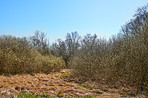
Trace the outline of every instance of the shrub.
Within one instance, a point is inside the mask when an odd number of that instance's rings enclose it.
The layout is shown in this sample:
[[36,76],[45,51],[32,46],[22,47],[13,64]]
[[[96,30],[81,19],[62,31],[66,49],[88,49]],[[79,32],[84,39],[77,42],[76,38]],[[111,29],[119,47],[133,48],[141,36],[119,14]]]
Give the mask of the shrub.
[[116,85],[120,86],[124,85],[136,88],[137,93],[138,93],[144,90],[144,88],[148,86],[148,34],[148,6],[146,6],[142,8],[139,8],[137,13],[135,15],[134,19],[132,20],[124,26],[122,27],[122,31],[116,36],[111,37],[108,41],[104,40],[98,39],[96,35],[93,36],[87,35],[83,38],[81,42],[81,46],[75,56],[73,62],[73,67],[75,70],[75,75],[78,76],[84,80],[89,79],[94,80],[100,82],[101,79],[105,79],[108,83],[112,83],[112,85]]
[[11,74],[21,74],[42,72],[45,73],[50,73],[52,71],[57,71],[64,66],[64,64],[61,58],[55,57],[51,55],[44,56],[40,54],[37,50],[34,49],[26,38],[18,38],[10,36],[1,36],[0,39],[0,70],[0,74],[10,75]]

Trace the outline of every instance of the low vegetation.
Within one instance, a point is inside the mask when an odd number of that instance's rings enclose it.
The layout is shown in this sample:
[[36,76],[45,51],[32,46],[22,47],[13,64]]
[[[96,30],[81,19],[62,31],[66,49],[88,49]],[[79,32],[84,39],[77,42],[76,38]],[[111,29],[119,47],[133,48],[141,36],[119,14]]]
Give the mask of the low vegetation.
[[67,78],[62,76],[69,76],[70,74],[70,72],[68,71],[63,72],[65,73],[57,72],[49,74],[41,74],[41,73],[29,75],[29,74],[20,75],[6,76],[0,76],[0,95],[1,97],[8,96],[12,96],[9,98],[17,96],[20,98],[24,98],[28,97],[35,98],[40,98],[61,97],[73,97],[90,96],[99,95],[103,93],[99,90],[92,90],[88,89],[84,86],[82,86],[78,84],[73,82],[68,82],[64,80]]
[[[123,88],[122,91],[128,95],[137,96],[135,95],[141,94],[148,95],[148,36],[148,5],[139,8],[133,18],[126,24],[122,27],[120,33],[117,34],[108,39],[98,38],[96,34],[92,35],[88,34],[82,37],[76,32],[68,33],[65,40],[57,39],[59,40],[51,45],[49,45],[44,33],[37,31],[33,37],[27,38],[18,38],[10,36],[2,35],[0,37],[0,74],[9,75],[22,74],[45,73],[49,73],[54,71],[58,71],[63,68],[69,68],[73,69],[71,76],[72,77],[77,79],[82,87],[89,89],[92,89],[92,87],[84,85],[85,81],[93,82],[97,83],[100,87],[105,86],[108,88],[112,88],[116,89]],[[69,72],[61,74],[61,77],[66,79],[69,75]],[[61,95],[61,92],[57,93]]]

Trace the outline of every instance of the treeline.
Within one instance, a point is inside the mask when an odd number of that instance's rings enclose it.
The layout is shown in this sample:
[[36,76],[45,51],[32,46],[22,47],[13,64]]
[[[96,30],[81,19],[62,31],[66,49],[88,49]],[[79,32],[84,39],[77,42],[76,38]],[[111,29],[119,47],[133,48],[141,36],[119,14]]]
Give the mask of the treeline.
[[102,79],[106,81],[105,84],[110,84],[115,86],[117,85],[124,86],[124,85],[136,88],[137,92],[138,93],[148,87],[148,5],[139,8],[133,18],[126,24],[122,27],[120,33],[113,36],[108,40],[102,38],[98,38],[96,34],[92,35],[88,34],[82,37],[76,32],[68,33],[66,36],[65,40],[58,39],[57,41],[51,45],[48,44],[45,33],[39,32],[37,31],[33,37],[27,38],[18,38],[10,36],[0,36],[0,74],[4,74],[8,75],[11,74],[34,73],[42,72],[44,73],[48,73],[52,71],[57,71],[61,68],[70,68],[74,69],[74,75],[80,78],[84,81],[89,79],[90,80],[99,82],[103,80]]

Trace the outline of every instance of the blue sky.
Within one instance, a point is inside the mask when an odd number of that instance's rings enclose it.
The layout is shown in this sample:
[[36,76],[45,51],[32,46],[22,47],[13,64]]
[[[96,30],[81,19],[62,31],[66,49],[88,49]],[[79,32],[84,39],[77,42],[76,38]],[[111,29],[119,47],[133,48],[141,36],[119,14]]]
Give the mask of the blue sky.
[[38,30],[46,33],[48,38],[50,42],[54,42],[56,39],[61,38],[63,39],[65,37],[66,33],[77,31],[80,35],[84,35],[88,33],[92,34],[96,34],[99,36],[105,37],[107,38],[114,34],[117,34],[120,30],[121,26],[128,22],[132,17],[135,13],[137,8],[146,5],[148,2],[147,0],[0,0],[0,35],[3,34],[17,36],[21,37],[24,36],[28,37],[34,34],[35,31]]

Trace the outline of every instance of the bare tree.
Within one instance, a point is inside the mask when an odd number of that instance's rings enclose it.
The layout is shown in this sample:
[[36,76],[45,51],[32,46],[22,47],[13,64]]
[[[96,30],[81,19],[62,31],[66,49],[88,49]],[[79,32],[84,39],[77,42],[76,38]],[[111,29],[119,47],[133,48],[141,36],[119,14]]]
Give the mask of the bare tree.
[[59,38],[57,43],[53,43],[52,48],[52,53],[57,56],[61,56],[65,62],[65,64],[67,67],[71,67],[69,65],[75,53],[78,49],[80,46],[79,42],[81,37],[79,35],[77,32],[70,32],[72,33],[67,33],[66,38],[66,39],[67,40],[63,41],[60,39]]
[[49,54],[50,52],[49,48],[49,44],[47,40],[46,35],[44,32],[36,31],[36,32],[31,38],[30,36],[30,40],[32,44],[40,53],[46,55],[44,54]]

